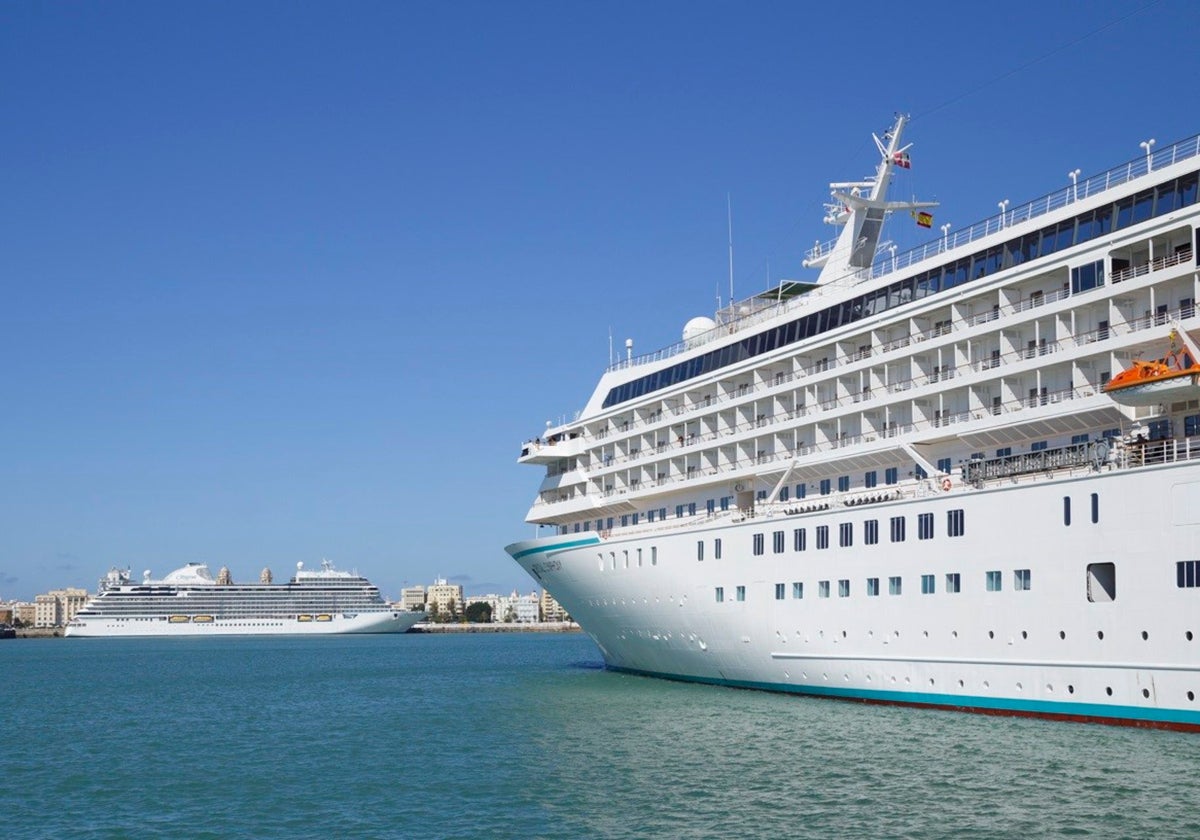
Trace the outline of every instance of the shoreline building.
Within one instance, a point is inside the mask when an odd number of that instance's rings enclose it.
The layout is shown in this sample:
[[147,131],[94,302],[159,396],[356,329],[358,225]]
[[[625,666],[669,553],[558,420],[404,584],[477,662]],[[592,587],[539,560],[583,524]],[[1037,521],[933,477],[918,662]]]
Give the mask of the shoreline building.
[[36,595],[34,605],[34,627],[49,628],[65,626],[73,619],[76,613],[86,605],[89,599],[89,594],[86,589],[70,587]]

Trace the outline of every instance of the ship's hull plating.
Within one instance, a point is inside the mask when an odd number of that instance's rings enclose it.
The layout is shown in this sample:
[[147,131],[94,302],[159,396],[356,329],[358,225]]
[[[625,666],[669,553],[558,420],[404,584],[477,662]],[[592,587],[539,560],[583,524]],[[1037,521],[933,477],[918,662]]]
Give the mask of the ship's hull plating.
[[[610,669],[673,679],[857,700],[1200,731],[1200,589],[1179,585],[1177,562],[1200,559],[1200,464],[1187,463],[929,494],[919,498],[794,515],[756,516],[740,522],[697,516],[695,526],[611,537],[591,532],[517,542],[506,550],[550,591],[597,643]],[[890,522],[901,517],[907,522],[904,541],[890,541]],[[864,546],[864,522],[878,521],[879,543]],[[917,518],[932,513],[933,537],[920,539]],[[839,546],[839,525],[852,522],[854,545]],[[947,521],[962,510],[963,535],[948,536]],[[829,527],[829,549],[815,547],[816,527]],[[793,533],[805,528],[806,550],[796,552]],[[762,554],[754,554],[754,534],[762,534]],[[947,591],[951,575],[958,575],[959,591]],[[891,578],[901,578],[900,594],[891,594]],[[720,560],[713,555],[717,538],[723,543]]]
[[66,629],[65,635],[73,637],[130,637],[282,635],[323,635],[401,633],[406,632],[425,617],[423,613],[388,611],[384,612],[359,613],[352,616],[331,613],[328,620],[317,621],[314,615],[307,621],[299,620],[296,616],[250,619],[227,619],[215,618],[211,621],[172,621],[166,616],[134,618],[106,618],[98,617],[73,620]]

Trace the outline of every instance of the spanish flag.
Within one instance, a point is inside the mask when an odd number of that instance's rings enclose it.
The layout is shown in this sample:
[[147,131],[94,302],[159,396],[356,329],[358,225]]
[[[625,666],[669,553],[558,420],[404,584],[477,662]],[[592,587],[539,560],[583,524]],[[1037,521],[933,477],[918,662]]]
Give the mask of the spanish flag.
[[933,215],[927,212],[920,212],[916,214],[916,221],[918,226],[924,228],[931,228],[933,221]]

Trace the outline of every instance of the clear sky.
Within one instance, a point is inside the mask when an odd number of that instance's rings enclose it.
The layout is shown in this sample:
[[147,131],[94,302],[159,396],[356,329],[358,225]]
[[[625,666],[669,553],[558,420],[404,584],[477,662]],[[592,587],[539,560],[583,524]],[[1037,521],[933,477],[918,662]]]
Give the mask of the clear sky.
[[[327,558],[368,575],[392,598],[403,585],[445,576],[473,593],[534,588],[501,547],[534,531],[523,522],[542,472],[515,464],[521,442],[585,404],[615,344],[633,337],[638,353],[675,342],[689,317],[711,314],[728,287],[726,195],[733,203],[736,296],[746,296],[783,277],[804,277],[802,251],[834,231],[820,222],[829,181],[862,178],[877,161],[869,133],[885,130],[896,110],[910,112],[913,168],[897,186],[941,204],[934,221],[960,227],[1065,185],[1076,166],[1086,175],[1140,155],[1139,141],[1154,137],[1161,146],[1200,132],[1194,87],[1200,75],[1200,5],[1188,0],[1002,3],[506,2],[34,2],[7,0],[0,16],[0,599],[94,583],[112,564],[163,574],[190,560],[230,566],[237,580]],[[922,239],[907,217],[884,233],[904,247]]]

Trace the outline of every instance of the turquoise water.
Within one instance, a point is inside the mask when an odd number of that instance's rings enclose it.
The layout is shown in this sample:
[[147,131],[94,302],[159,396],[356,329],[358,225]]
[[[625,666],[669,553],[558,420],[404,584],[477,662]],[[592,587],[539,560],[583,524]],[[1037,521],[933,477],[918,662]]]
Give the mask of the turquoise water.
[[893,708],[668,682],[603,671],[595,646],[583,635],[518,634],[295,639],[97,640],[18,640],[0,643],[4,703],[0,710],[0,831],[7,837],[418,837],[423,838],[820,837],[1200,836],[1200,810],[1194,805],[1200,746],[1197,735]]

